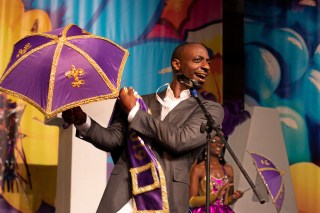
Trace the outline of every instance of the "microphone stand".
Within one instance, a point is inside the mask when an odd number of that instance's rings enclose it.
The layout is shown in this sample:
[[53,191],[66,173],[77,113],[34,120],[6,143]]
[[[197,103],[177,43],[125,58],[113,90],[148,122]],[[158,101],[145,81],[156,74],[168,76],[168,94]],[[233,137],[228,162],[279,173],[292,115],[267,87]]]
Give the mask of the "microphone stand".
[[221,132],[219,125],[216,125],[211,115],[204,106],[201,101],[199,97],[196,89],[191,88],[190,91],[192,95],[196,100],[203,111],[207,120],[207,123],[202,123],[201,127],[200,128],[201,133],[207,132],[207,136],[206,137],[207,141],[206,152],[206,213],[209,213],[210,199],[209,201],[210,195],[210,157],[209,159],[210,151],[211,135],[210,133],[214,130],[223,143],[226,148],[229,152],[235,162],[253,190],[254,193],[258,199],[261,204],[265,203],[265,201],[257,190],[254,184],[245,170],[239,161],[237,157],[225,139]]

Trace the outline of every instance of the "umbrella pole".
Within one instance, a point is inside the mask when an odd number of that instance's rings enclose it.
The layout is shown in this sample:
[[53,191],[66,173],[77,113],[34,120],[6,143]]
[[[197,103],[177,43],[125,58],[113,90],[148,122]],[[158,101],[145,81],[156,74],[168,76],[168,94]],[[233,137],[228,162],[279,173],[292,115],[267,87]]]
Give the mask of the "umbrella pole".
[[215,123],[211,115],[204,106],[198,96],[196,89],[190,89],[190,91],[192,95],[196,100],[203,111],[207,120],[207,122],[202,124],[200,128],[201,133],[207,132],[206,165],[206,213],[209,213],[209,209],[210,185],[210,161],[209,157],[210,153],[210,147],[211,137],[210,133],[214,130],[219,137],[237,165],[249,184],[261,204],[265,203],[265,201],[260,194],[256,189],[256,187],[243,167],[239,161],[237,157],[227,142],[222,134],[220,126],[215,124]]

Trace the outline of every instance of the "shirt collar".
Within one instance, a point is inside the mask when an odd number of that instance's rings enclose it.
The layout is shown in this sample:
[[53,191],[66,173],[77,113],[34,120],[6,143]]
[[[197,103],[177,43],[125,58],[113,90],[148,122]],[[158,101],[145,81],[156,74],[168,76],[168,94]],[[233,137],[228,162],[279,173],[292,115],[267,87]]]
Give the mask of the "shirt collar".
[[180,93],[180,97],[179,98],[175,98],[174,95],[173,91],[170,86],[171,85],[168,85],[166,93],[164,100],[168,99],[171,100],[178,100],[185,99],[191,97],[190,90],[188,89],[184,90]]

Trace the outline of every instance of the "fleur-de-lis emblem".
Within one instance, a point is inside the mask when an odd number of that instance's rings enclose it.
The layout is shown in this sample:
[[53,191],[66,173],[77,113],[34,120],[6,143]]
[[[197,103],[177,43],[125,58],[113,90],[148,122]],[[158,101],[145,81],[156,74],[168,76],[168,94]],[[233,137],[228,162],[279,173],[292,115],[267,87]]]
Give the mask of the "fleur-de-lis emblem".
[[84,75],[84,70],[80,68],[81,69],[76,69],[74,65],[73,64],[71,70],[66,72],[65,75],[65,76],[69,78],[73,77],[74,79],[75,80],[71,83],[72,87],[79,87],[84,84],[84,80],[80,80],[79,77],[80,76]]
[[269,166],[270,164],[268,160],[261,160],[261,163],[264,165]]
[[19,49],[18,54],[17,53],[16,58],[18,58],[27,52],[27,50],[31,48],[31,44],[29,43],[28,43],[22,48],[24,49]]

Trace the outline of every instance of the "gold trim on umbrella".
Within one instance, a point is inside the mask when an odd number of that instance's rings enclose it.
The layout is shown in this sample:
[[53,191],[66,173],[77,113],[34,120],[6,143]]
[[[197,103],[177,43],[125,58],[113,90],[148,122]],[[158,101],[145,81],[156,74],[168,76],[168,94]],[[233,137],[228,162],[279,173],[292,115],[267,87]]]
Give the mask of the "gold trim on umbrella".
[[[5,72],[0,79],[1,84],[7,76],[11,73],[13,69],[17,66],[26,58],[32,54],[42,49],[52,45],[57,45],[55,50],[51,67],[51,71],[50,75],[48,93],[46,108],[44,109],[37,103],[28,97],[16,92],[0,87],[0,91],[1,91],[26,101],[35,107],[44,114],[46,118],[50,118],[58,114],[58,113],[77,106],[94,102],[118,97],[119,93],[120,83],[122,77],[123,71],[124,66],[129,54],[128,50],[124,48],[112,41],[106,38],[92,34],[80,28],[82,32],[88,35],[83,35],[73,36],[67,37],[67,31],[73,26],[77,26],[73,24],[68,24],[70,25],[65,26],[60,35],[55,35],[44,33],[32,33],[24,37],[23,39],[34,36],[42,36],[53,40],[42,45],[28,51],[32,46],[26,44],[18,53],[19,60],[18,58]],[[76,101],[65,105],[51,112],[53,99],[54,89],[54,85],[56,73],[57,66],[60,54],[64,45],[69,47],[76,51],[84,57],[88,62],[97,72],[110,90],[112,93],[105,95],[101,95]],[[74,39],[78,39],[85,38],[100,39],[106,41],[111,44],[123,51],[122,61],[121,61],[117,76],[116,87],[112,84],[110,80],[99,65],[93,60],[91,56],[86,53],[85,51],[69,42]]]

